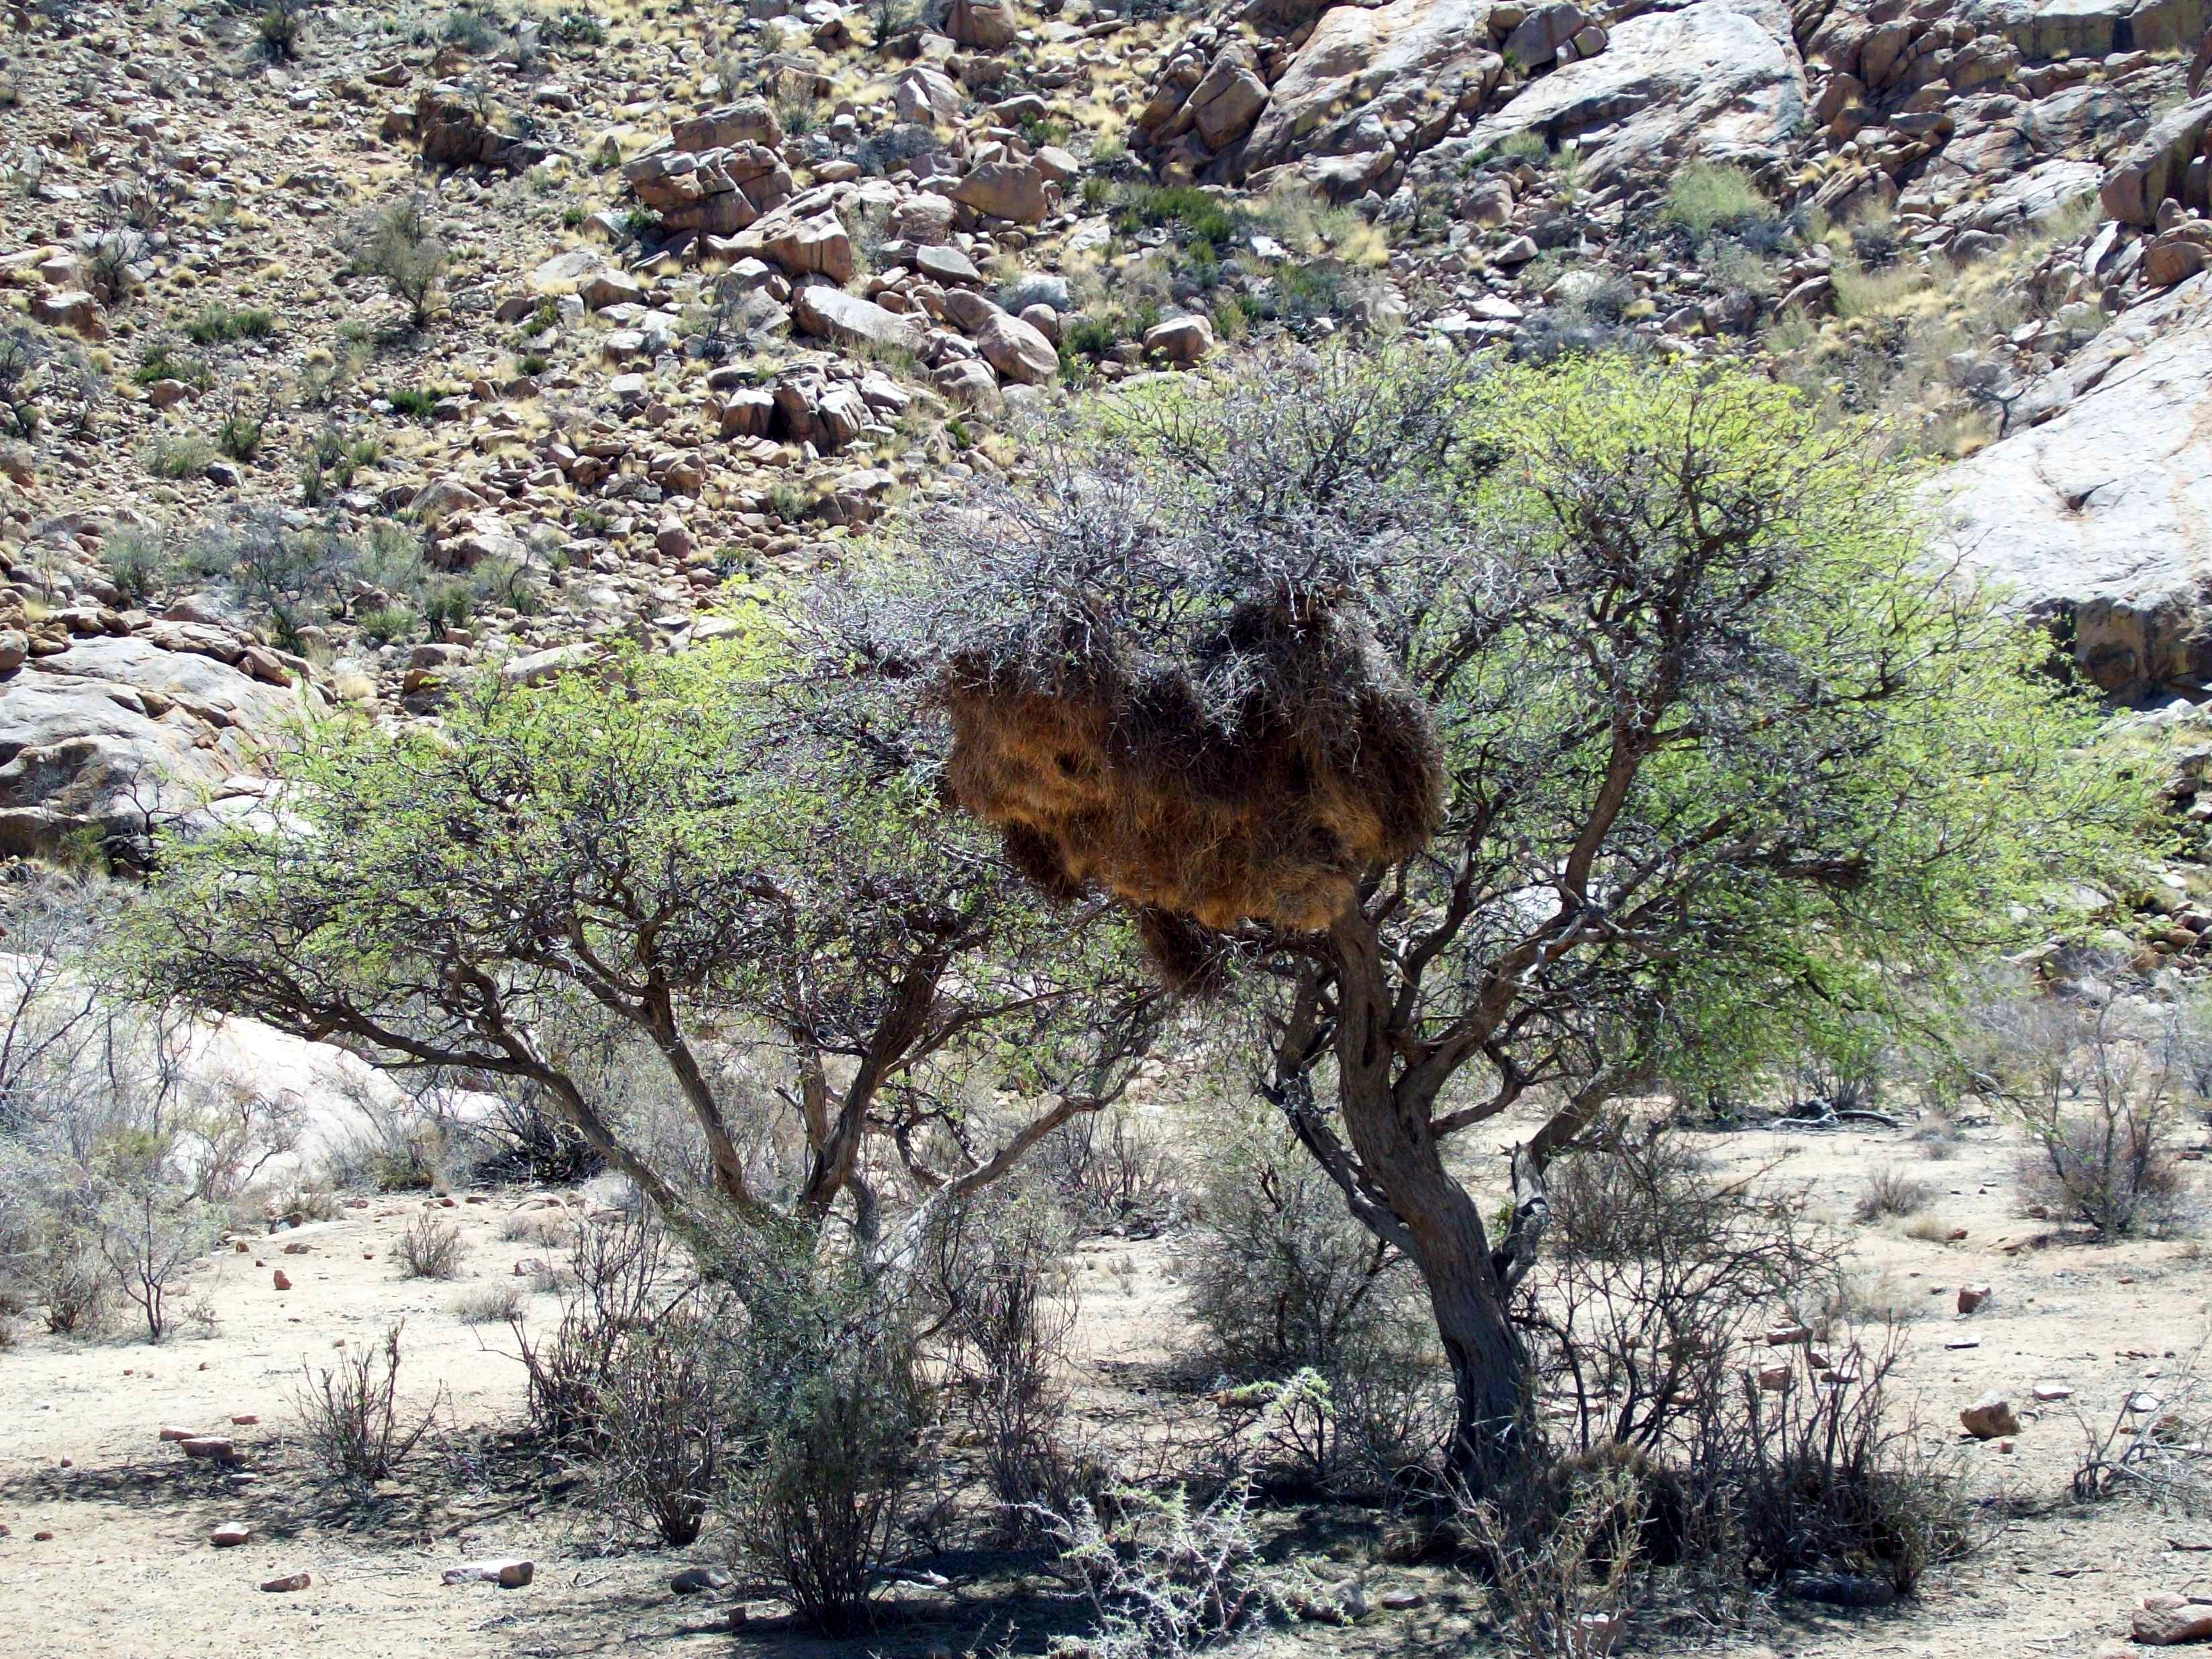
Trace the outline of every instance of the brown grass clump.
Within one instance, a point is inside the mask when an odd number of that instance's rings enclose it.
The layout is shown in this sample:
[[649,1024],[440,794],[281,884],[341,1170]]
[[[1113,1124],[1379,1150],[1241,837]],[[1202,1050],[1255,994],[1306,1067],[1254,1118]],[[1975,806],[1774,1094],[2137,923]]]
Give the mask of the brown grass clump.
[[1351,900],[1365,871],[1414,852],[1431,830],[1442,804],[1442,764],[1425,709],[1355,612],[1310,601],[1300,609],[1241,606],[1192,663],[1131,668],[1107,653],[1086,653],[1080,675],[1030,676],[1014,665],[957,661],[945,693],[955,732],[948,778],[959,805],[1004,831],[1010,858],[1046,891],[1066,896],[1101,886],[1137,908],[1147,943],[1169,972],[1187,979],[1201,970],[1214,933],[1252,921],[1299,932],[1324,930]]

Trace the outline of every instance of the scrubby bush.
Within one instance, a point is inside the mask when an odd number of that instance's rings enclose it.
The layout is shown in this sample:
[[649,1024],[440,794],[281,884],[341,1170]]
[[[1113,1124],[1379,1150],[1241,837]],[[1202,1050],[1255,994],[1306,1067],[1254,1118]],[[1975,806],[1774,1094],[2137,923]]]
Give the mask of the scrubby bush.
[[1030,1531],[1040,1505],[1065,1510],[1074,1495],[1076,1475],[1065,1440],[1066,1389],[1061,1369],[1078,1308],[1067,1255],[1074,1235],[1065,1218],[1041,1191],[994,1189],[967,1203],[947,1206],[933,1232],[927,1260],[927,1290],[934,1304],[949,1395],[971,1429],[983,1469],[1007,1530],[1018,1535]]
[[441,1218],[435,1212],[425,1211],[416,1215],[402,1235],[396,1251],[404,1278],[446,1280],[458,1277],[466,1248],[458,1227]]
[[[433,226],[428,199],[419,193],[407,193],[363,217],[354,227],[346,253],[353,270],[381,279],[391,294],[407,307],[410,323],[418,330],[428,325],[444,280],[450,256]],[[456,13],[454,16],[474,17],[474,13]]]
[[193,343],[205,347],[265,337],[276,330],[273,313],[264,309],[218,305],[203,310],[185,325],[185,332]]
[[600,1510],[621,1530],[653,1534],[664,1544],[679,1547],[696,1540],[726,1476],[725,1462],[736,1417],[728,1402],[725,1362],[732,1309],[725,1297],[696,1288],[682,1304],[623,1335],[598,1383],[592,1401],[597,1437],[594,1480]]
[[1252,1481],[1241,1473],[1204,1504],[1180,1486],[1164,1494],[1125,1488],[1112,1492],[1109,1514],[1081,1502],[1068,1515],[1047,1517],[1060,1547],[1060,1565],[1090,1607],[1096,1627],[1054,1650],[1097,1659],[1176,1659],[1225,1644],[1259,1621],[1274,1603],[1251,1517]]
[[1670,184],[1663,212],[1666,218],[1701,239],[1717,231],[1732,231],[1777,217],[1777,210],[1762,196],[1747,170],[1734,165],[1699,161],[1688,164],[1675,173]]
[[909,1309],[893,1281],[861,1279],[844,1265],[818,1261],[794,1241],[753,1241],[743,1262],[726,1267],[732,1287],[741,1286],[747,1316],[733,1350],[731,1383],[738,1407],[738,1458],[723,1500],[738,1559],[749,1570],[770,1576],[805,1620],[828,1635],[846,1635],[868,1626],[912,1486],[921,1473],[920,1439],[929,1414],[928,1394],[915,1360]]
[[2018,1166],[2018,1186],[2023,1202],[2040,1213],[2087,1226],[2106,1238],[2169,1231],[2187,1218],[2192,1198],[2191,1186],[2174,1154],[2191,1093],[2184,1045],[2175,1041],[2184,1014],[2108,996],[2079,1003],[1997,991],[1977,1006],[1964,1058],[1966,1089],[1994,1105],[2027,1133],[2032,1147]]
[[366,1345],[355,1348],[333,1368],[303,1367],[306,1375],[295,1392],[295,1403],[303,1436],[316,1462],[328,1471],[368,1482],[392,1477],[434,1426],[445,1396],[442,1386],[419,1416],[401,1410],[398,1399],[402,1324],[389,1328],[380,1346]]
[[1870,1222],[1887,1218],[1902,1218],[1917,1214],[1934,1200],[1936,1192],[1933,1185],[1893,1164],[1876,1167],[1869,1176],[1867,1191],[1858,1200],[1852,1212],[1860,1222]]

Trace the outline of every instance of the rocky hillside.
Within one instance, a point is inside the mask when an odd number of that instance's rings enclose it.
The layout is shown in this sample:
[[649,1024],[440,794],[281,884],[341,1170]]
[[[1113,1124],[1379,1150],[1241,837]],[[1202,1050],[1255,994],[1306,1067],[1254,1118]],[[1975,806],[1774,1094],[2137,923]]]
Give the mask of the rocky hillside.
[[1753,354],[1839,410],[1880,412],[1940,467],[1928,488],[1957,554],[2046,616],[2096,684],[2122,700],[2204,690],[2212,660],[2199,616],[2212,558],[2212,18],[2202,0],[1686,0],[1677,5],[1261,0],[1234,6],[950,0],[532,9],[41,3],[9,10],[0,75],[0,160],[9,198],[0,270],[0,852],[56,853],[77,836],[128,857],[151,823],[206,799],[251,800],[252,743],[303,706],[346,702],[422,717],[472,664],[526,678],[557,672],[610,635],[680,643],[735,587],[836,560],[841,543],[906,498],[1020,464],[1024,414],[1082,385],[1191,368],[1276,333],[1398,332],[1528,356],[1612,343],[1677,356]]

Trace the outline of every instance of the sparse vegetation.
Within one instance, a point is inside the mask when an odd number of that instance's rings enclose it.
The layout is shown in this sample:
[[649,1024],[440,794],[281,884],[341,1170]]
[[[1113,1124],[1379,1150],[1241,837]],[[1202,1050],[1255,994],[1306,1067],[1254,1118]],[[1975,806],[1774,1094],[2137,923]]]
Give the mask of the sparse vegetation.
[[[412,192],[401,195],[356,223],[346,252],[352,270],[381,280],[392,295],[407,307],[410,324],[418,331],[429,325],[443,285],[449,260],[447,247],[434,228],[427,197]],[[456,13],[456,16],[475,17],[475,13]]]

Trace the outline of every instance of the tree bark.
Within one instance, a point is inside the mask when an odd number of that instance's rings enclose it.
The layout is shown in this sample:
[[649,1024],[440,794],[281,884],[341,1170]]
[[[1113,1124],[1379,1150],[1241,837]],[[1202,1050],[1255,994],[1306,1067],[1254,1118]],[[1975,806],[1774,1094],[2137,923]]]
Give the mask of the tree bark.
[[1367,918],[1353,911],[1332,931],[1339,961],[1339,1017],[1335,1034],[1340,1112],[1367,1180],[1376,1188],[1410,1241],[1410,1254],[1425,1286],[1455,1391],[1455,1426],[1448,1457],[1448,1474],[1473,1493],[1490,1491],[1520,1471],[1528,1453],[1528,1378],[1523,1351],[1508,1313],[1479,1209],[1464,1188],[1445,1170],[1425,1096],[1402,1093],[1397,1085],[1397,1048],[1379,943]]

